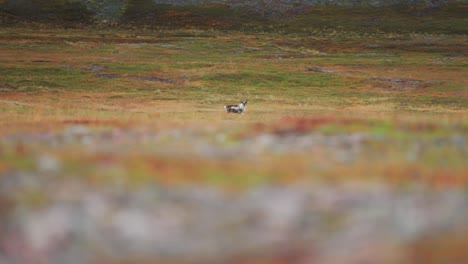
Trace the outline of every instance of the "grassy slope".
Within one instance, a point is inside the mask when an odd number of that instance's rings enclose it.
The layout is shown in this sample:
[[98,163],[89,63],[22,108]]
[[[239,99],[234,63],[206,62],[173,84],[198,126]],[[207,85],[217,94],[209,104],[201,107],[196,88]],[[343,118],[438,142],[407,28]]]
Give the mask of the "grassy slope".
[[[276,121],[286,116],[310,119],[329,120],[309,129],[335,134],[365,131],[382,133],[410,145],[421,137],[429,139],[467,133],[467,39],[461,23],[467,21],[461,14],[464,6],[432,10],[396,10],[357,8],[317,8],[273,22],[269,17],[249,17],[218,7],[161,10],[142,18],[141,24],[153,17],[162,18],[151,31],[136,26],[132,29],[80,29],[64,30],[50,25],[36,24],[1,28],[0,65],[0,131],[2,135],[23,132],[58,130],[73,124],[89,124],[101,127],[147,127],[153,128],[206,124],[227,128],[237,126],[236,131],[249,135],[259,132],[247,132],[255,124],[277,127]],[[362,170],[368,167],[368,159],[344,166],[338,165],[324,172],[308,166],[307,158],[319,163],[321,158],[306,156],[291,160],[264,157],[262,166],[249,164],[227,164],[208,161],[198,169],[200,175],[215,182],[233,177],[221,177],[229,166],[236,176],[252,170],[263,181],[303,174],[326,175],[333,178],[348,175],[362,177]],[[398,150],[392,149],[391,141],[381,147],[389,148],[392,158],[374,163],[373,174],[409,178],[417,171],[424,175],[455,175],[465,183],[466,167],[458,154],[449,149],[430,150],[428,156],[414,163],[408,163]],[[154,175],[152,169],[142,173],[140,168],[152,163],[151,159],[124,156],[120,158],[131,174]],[[235,102],[242,98],[249,98],[248,113],[242,116],[225,115],[222,104]],[[7,168],[12,160],[20,160],[13,151],[10,157],[2,161],[0,168]],[[84,149],[74,151],[82,154],[92,160],[94,154]],[[292,163],[301,173],[287,173]],[[182,168],[173,178],[184,178],[185,172]],[[439,165],[434,161],[442,157],[449,162]],[[178,161],[167,160],[169,167],[175,168]],[[82,160],[69,157],[71,163],[81,164]],[[66,152],[59,150],[57,155],[67,157]],[[193,165],[187,165],[188,170],[193,171]]]
[[[3,29],[2,61],[1,74],[2,96],[49,93],[53,96],[57,92],[70,94],[85,92],[102,97],[109,106],[126,99],[155,100],[182,100],[204,105],[202,109],[215,110],[221,104],[244,97],[250,98],[254,109],[265,111],[266,104],[279,103],[280,109],[285,109],[279,115],[305,113],[316,110],[345,110],[362,109],[377,113],[390,113],[410,111],[437,113],[466,113],[466,87],[467,79],[464,75],[466,62],[464,36],[452,37],[439,36],[389,37],[371,38],[363,40],[328,38],[318,38],[314,36],[285,36],[274,34],[255,36],[238,33],[213,32],[208,36],[198,36],[204,32],[186,31],[186,37],[175,37],[173,32],[153,33],[114,32],[90,33],[77,30],[71,33],[54,30],[33,34],[24,31],[18,32],[14,29]],[[79,40],[80,35],[86,35],[89,39]],[[111,43],[101,41],[112,38]],[[428,45],[434,50],[424,50]]]

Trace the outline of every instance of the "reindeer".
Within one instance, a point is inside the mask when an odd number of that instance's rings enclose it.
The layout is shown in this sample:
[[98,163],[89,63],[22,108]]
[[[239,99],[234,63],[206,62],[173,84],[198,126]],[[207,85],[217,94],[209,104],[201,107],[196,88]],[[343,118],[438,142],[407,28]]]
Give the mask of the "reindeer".
[[243,114],[246,108],[246,103],[247,105],[248,100],[241,100],[241,103],[237,105],[225,105],[224,108],[227,113],[236,113]]

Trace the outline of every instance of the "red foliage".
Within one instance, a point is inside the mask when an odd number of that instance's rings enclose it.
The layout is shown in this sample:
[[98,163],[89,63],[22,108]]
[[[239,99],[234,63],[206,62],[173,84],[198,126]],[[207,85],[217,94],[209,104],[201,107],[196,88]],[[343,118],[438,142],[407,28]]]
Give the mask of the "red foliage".
[[25,145],[21,142],[18,142],[15,146],[15,150],[16,154],[21,156],[25,156],[27,153]]

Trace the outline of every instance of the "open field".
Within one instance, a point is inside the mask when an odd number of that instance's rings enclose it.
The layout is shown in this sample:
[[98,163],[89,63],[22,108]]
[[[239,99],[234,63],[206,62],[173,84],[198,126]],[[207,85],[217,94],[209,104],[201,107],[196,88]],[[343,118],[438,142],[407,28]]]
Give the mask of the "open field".
[[[327,9],[322,9],[323,21],[300,13],[295,20],[284,20],[278,30],[268,30],[264,20],[252,21],[256,32],[237,26],[233,29],[221,24],[214,28],[155,28],[143,30],[124,28],[79,28],[65,29],[43,24],[18,25],[0,28],[0,263],[381,263],[463,263],[467,261],[468,205],[468,41],[460,24],[464,21],[457,15],[430,30],[427,21],[412,23],[396,32],[394,23],[384,21],[398,14],[388,13],[377,29],[366,31],[359,22],[342,23],[342,27],[298,30],[295,23],[323,23],[334,19]],[[222,106],[249,99],[246,114],[238,115],[225,113]],[[190,15],[176,9],[174,22]]]

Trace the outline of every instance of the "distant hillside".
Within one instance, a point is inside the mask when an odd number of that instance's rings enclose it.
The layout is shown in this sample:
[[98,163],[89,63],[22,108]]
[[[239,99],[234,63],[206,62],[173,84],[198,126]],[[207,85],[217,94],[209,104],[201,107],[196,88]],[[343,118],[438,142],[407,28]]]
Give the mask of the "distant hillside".
[[189,28],[229,30],[295,32],[313,32],[327,30],[334,30],[358,32],[414,32],[460,34],[466,34],[468,0],[317,0],[156,0],[0,0],[0,26],[11,26],[28,23],[45,23],[57,26],[88,26],[155,29],[164,28]]

